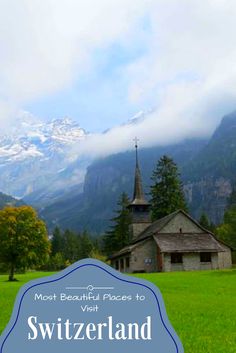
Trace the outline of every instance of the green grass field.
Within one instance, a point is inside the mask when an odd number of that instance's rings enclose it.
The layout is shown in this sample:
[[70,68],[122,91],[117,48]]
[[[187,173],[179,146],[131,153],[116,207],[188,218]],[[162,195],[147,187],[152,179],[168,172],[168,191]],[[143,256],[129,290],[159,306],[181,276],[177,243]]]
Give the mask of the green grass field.
[[[236,353],[236,269],[223,271],[184,272],[134,275],[150,281],[157,285],[161,291],[163,295],[168,315],[171,322],[182,341],[185,349],[185,353]],[[23,275],[16,275],[20,282],[10,283],[7,282],[7,276],[0,276],[0,333],[4,329],[10,317],[15,297],[21,285],[35,278],[50,275],[51,273],[36,272]]]

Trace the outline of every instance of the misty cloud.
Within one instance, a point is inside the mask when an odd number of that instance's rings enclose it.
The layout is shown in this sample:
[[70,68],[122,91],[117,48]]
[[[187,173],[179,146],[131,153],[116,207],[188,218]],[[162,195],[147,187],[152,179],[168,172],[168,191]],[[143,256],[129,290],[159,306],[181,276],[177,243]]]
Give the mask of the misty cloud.
[[[176,142],[185,138],[210,135],[222,116],[236,108],[236,20],[236,3],[232,0],[208,0],[200,2],[196,0],[136,0],[101,0],[97,2],[90,0],[85,2],[76,0],[47,0],[47,2],[26,0],[20,2],[12,0],[5,2],[0,0],[0,41],[1,45],[0,66],[1,85],[0,90],[0,118],[4,127],[7,117],[13,117],[17,108],[24,109],[24,104],[54,93],[71,85],[81,75],[89,74],[95,67],[97,49],[105,51],[115,42],[127,47],[145,31],[145,52],[131,62],[124,64],[120,71],[120,78],[128,84],[128,100],[131,106],[149,106],[156,108],[138,123],[115,127],[104,134],[92,134],[72,152],[79,154],[87,154],[97,157],[133,148],[133,137],[138,136],[143,147],[159,144],[163,145]],[[146,29],[140,30],[140,24],[144,18],[148,24]]]
[[[15,0],[4,1],[0,0],[0,77],[1,81],[0,90],[0,119],[3,123],[6,115],[2,111],[1,106],[9,105],[10,109],[12,105],[24,110],[24,104],[54,93],[71,85],[75,79],[89,72],[94,67],[93,56],[94,51],[99,48],[105,51],[107,47],[116,41],[121,42],[127,42],[139,20],[144,14],[149,2],[126,0],[101,0],[97,2],[90,0],[85,1],[71,0],[49,0],[45,1],[37,0],[25,0],[21,1]],[[8,114],[8,118],[14,118],[13,114]]]

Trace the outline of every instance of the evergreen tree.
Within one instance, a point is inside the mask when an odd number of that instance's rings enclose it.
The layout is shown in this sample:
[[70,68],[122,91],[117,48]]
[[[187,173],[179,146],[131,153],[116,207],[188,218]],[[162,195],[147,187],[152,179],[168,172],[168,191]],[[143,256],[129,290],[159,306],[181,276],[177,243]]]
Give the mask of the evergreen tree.
[[69,261],[69,263],[73,263],[79,260],[80,256],[80,249],[79,238],[76,234],[69,230],[67,230],[64,232],[63,241],[63,253],[65,260]]
[[52,248],[52,255],[48,263],[48,267],[52,270],[58,270],[67,266],[81,259],[91,257],[91,255],[96,249],[96,255],[100,252],[97,243],[91,238],[89,234],[85,231],[81,234],[76,234],[70,230],[66,230],[63,234],[57,226],[54,230],[53,235],[51,242]]
[[128,197],[126,193],[122,193],[119,199],[117,204],[118,208],[116,212],[117,216],[111,219],[113,224],[109,231],[107,231],[104,237],[104,248],[105,252],[109,255],[129,244],[129,226],[131,222],[131,218],[130,213],[127,207],[129,205],[129,201]]
[[42,269],[56,271],[63,269],[66,267],[66,262],[64,254],[64,238],[63,234],[58,226],[56,227],[55,227],[51,241],[51,255],[46,265],[42,267]]
[[216,233],[219,239],[223,241],[234,249],[236,250],[236,207],[231,207],[230,209],[226,210],[224,217],[224,223],[217,227],[216,229]]
[[179,209],[187,211],[186,201],[185,200],[181,181],[177,166],[174,162],[173,159],[165,155],[158,161],[155,171],[154,170],[151,178],[153,182],[150,192],[151,198],[151,205],[152,219],[153,221],[161,218]]
[[92,252],[93,248],[93,243],[91,239],[91,238],[87,232],[88,231],[84,231],[79,237],[79,250],[80,248],[79,255],[80,259],[88,258]]
[[203,212],[201,215],[200,219],[199,220],[200,225],[206,229],[209,229],[210,223],[208,218],[206,214]]
[[206,229],[207,230],[211,232],[214,232],[215,228],[214,224],[208,220],[210,219],[208,217],[204,211],[201,215],[200,219],[199,220],[200,225]]
[[225,242],[234,249],[236,250],[236,185],[234,185],[232,191],[232,192],[228,200],[228,203],[224,216],[223,224],[217,227],[216,232],[216,233],[220,240],[222,240]]
[[60,230],[59,227],[56,227],[53,232],[53,234],[51,242],[51,250],[52,256],[58,253],[62,253],[63,251],[63,235],[62,235]]
[[210,223],[208,218],[205,212],[204,211],[201,215],[201,216],[199,220],[199,222],[203,228],[208,229],[210,228]]

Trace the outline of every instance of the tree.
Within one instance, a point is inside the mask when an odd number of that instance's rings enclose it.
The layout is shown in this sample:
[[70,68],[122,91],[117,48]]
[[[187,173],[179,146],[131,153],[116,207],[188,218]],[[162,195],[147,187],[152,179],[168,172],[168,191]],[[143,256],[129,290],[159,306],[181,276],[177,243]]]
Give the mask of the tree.
[[111,219],[113,223],[111,229],[107,231],[104,237],[104,249],[107,254],[110,254],[120,250],[120,249],[129,244],[130,238],[129,226],[131,222],[131,218],[130,213],[127,207],[129,205],[129,201],[128,197],[126,193],[122,193],[122,194],[118,200],[117,204],[118,208],[116,212],[117,216]]
[[236,249],[236,206],[231,207],[225,211],[223,224],[216,228],[216,233],[219,239],[223,241],[234,249]]
[[150,201],[151,205],[152,219],[154,221],[163,217],[179,209],[187,211],[187,207],[186,202],[184,196],[182,184],[180,180],[180,175],[178,171],[177,165],[174,163],[173,159],[165,155],[158,161],[156,168],[153,172],[151,179],[153,182],[150,189],[151,200]]
[[106,256],[99,251],[99,249],[95,248],[93,248],[90,254],[90,257],[94,259],[100,260],[101,261],[106,262]]
[[54,255],[58,253],[62,253],[63,251],[63,235],[62,235],[60,230],[59,227],[56,227],[53,232],[52,240],[51,241],[51,245],[52,255]]
[[208,218],[206,214],[206,213],[203,212],[200,217],[199,222],[200,225],[206,229],[209,229],[210,225],[209,219]]
[[77,234],[67,229],[63,234],[57,226],[54,230],[53,235],[51,242],[52,248],[52,255],[48,264],[48,265],[52,270],[56,269],[60,267],[62,268],[79,260],[85,258],[92,257],[90,256],[95,247],[95,243],[88,233],[85,231],[81,234]]
[[89,235],[85,230],[79,237],[79,241],[80,249],[79,255],[80,259],[82,259],[90,257],[91,254],[93,249],[93,243]]
[[64,232],[63,239],[63,253],[65,260],[66,260],[71,264],[79,260],[80,258],[80,252],[79,237],[73,232],[69,230],[67,230]]
[[19,207],[7,207],[0,211],[0,262],[5,263],[9,268],[9,281],[14,281],[14,273],[17,268],[43,265],[47,259],[50,251],[50,244],[47,235],[46,227],[43,221],[39,219],[36,212],[32,207],[26,206],[21,206]]
[[227,206],[224,215],[223,224],[222,224],[216,228],[216,233],[220,240],[222,240],[231,247],[236,250],[236,184],[234,183],[231,194],[228,200]]
[[200,219],[199,220],[200,225],[206,229],[212,232],[216,231],[215,230],[215,227],[213,223],[209,221],[209,219],[207,215],[203,212],[201,215]]

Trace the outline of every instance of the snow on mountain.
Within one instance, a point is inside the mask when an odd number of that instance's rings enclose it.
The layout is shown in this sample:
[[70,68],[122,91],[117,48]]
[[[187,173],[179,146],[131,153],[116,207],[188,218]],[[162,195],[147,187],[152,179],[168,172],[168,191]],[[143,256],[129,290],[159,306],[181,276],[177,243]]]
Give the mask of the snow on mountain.
[[138,112],[133,116],[129,119],[128,120],[128,121],[123,124],[125,125],[132,125],[137,124],[145,120],[146,117],[154,112],[155,110],[154,108],[150,108],[150,109],[144,111],[142,110]]
[[64,153],[67,147],[69,147],[86,137],[86,132],[77,123],[66,117],[62,119],[55,119],[46,123],[33,119],[30,122],[30,116],[24,114],[18,122],[16,126],[10,131],[8,135],[0,136],[0,165],[17,161],[22,161],[31,158],[45,158],[50,157],[54,152]]
[[[77,183],[81,183],[81,179],[84,174],[81,170],[82,168],[83,172],[87,165],[86,161],[79,161],[73,160],[75,167],[71,169],[71,165],[70,151],[74,145],[85,139],[88,134],[81,128],[78,123],[67,117],[60,119],[56,119],[46,122],[41,121],[27,112],[23,112],[7,135],[0,135],[0,191],[10,194],[16,197],[24,197],[28,194],[40,190],[44,190],[44,194],[47,189],[56,190],[63,185],[65,188]],[[66,172],[67,168],[70,168],[70,176]],[[66,176],[66,180],[62,179]]]
[[[54,119],[47,122],[42,121],[28,112],[22,112],[16,120],[15,124],[7,135],[0,135],[0,191],[11,195],[18,198],[24,198],[26,202],[42,207],[51,203],[56,198],[60,198],[63,193],[73,190],[78,186],[78,190],[81,192],[87,168],[90,162],[92,157],[84,156],[77,157],[77,152],[79,149],[79,144],[86,139],[89,135],[78,123],[67,117],[60,119]],[[149,112],[141,111],[122,125],[127,125],[136,124],[144,120]]]

